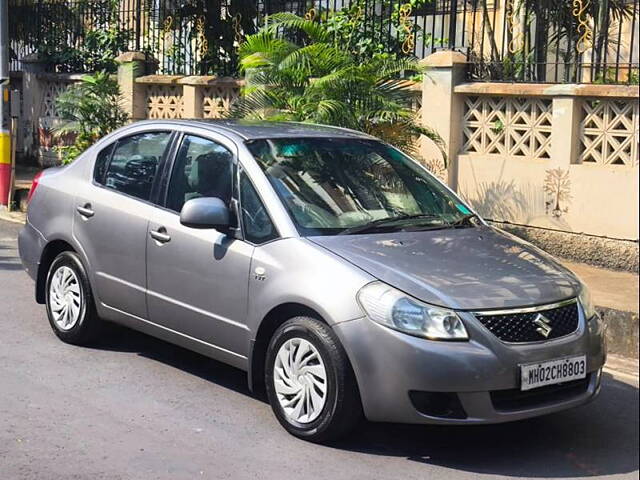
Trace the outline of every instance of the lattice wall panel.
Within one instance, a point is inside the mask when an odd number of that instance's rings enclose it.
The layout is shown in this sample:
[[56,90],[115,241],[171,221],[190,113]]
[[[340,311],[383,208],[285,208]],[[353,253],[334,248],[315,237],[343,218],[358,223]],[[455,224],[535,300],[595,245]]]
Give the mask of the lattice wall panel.
[[233,85],[213,85],[215,86],[205,87],[203,94],[203,114],[204,118],[221,118],[228,112],[233,104],[240,97],[240,87]]
[[463,130],[464,138],[463,153],[472,154],[495,154],[538,159],[549,159],[551,154],[552,100],[543,98],[528,98],[485,96],[467,96],[465,100],[465,112],[463,122]]
[[581,149],[580,158],[581,162],[602,165],[615,165],[638,166],[639,144],[639,109],[637,99],[624,100],[620,99],[588,99],[583,102],[582,113],[583,115],[580,126]]
[[72,83],[61,81],[47,81],[42,84],[43,100],[41,117],[51,119],[59,118],[59,114],[56,107],[56,98],[68,88]]
[[173,85],[161,85],[151,84],[147,86],[147,117],[151,119],[171,119],[182,118],[183,114],[183,106],[182,87]]

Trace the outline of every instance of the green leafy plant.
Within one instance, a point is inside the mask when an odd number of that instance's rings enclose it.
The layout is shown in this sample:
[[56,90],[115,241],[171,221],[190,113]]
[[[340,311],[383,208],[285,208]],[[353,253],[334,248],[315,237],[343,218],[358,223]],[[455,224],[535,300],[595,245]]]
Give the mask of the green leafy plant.
[[[10,23],[10,38],[21,44],[30,51],[35,51],[40,59],[48,65],[49,69],[60,72],[77,72],[106,70],[114,73],[117,67],[114,59],[119,53],[126,51],[133,34],[132,30],[122,27],[119,10],[119,2],[115,0],[84,0],[80,2],[53,1],[35,2],[16,2],[12,7],[12,16],[16,21]],[[17,57],[14,51],[13,58]]]
[[[163,31],[160,42],[150,39],[145,40],[150,54],[159,58],[167,55],[167,59],[161,67],[165,72],[182,73],[192,64],[198,75],[237,75],[236,67],[237,53],[237,40],[240,35],[255,33],[256,25],[259,20],[258,2],[242,0],[182,0],[178,2],[166,2],[167,7],[154,9],[155,20]],[[153,33],[150,29],[147,34]]]
[[[326,10],[320,16],[321,20],[326,26],[327,31],[333,36],[333,40],[358,58],[368,58],[376,54],[391,53],[401,56],[407,55],[403,50],[403,43],[409,34],[405,29],[400,27],[400,8],[410,6],[412,11],[430,1],[428,0],[409,0],[401,2],[389,0],[380,0],[376,2],[365,0],[353,0],[348,6],[336,11]],[[410,33],[416,35],[422,30],[416,23],[410,22]],[[430,42],[431,34],[425,34],[424,43]]]
[[[269,17],[267,24],[256,34],[248,36],[239,49],[240,65],[247,82],[241,98],[230,115],[250,119],[298,121],[331,125],[359,130],[377,137],[409,153],[415,153],[419,136],[424,134],[441,146],[443,142],[436,132],[421,126],[416,113],[410,106],[414,95],[411,82],[405,77],[420,70],[415,58],[399,58],[390,54],[375,54],[368,58],[361,58],[344,49],[327,25],[291,14],[281,13]],[[296,44],[291,38],[301,39]]]
[[63,164],[70,163],[81,153],[89,147],[98,139],[125,124],[129,118],[120,105],[120,91],[116,80],[111,77],[107,72],[102,71],[91,75],[85,75],[80,82],[71,86],[56,98],[56,106],[60,116],[65,122],[56,128],[55,132],[58,137],[65,138],[74,137],[74,144],[57,147],[62,159]]
[[630,69],[609,67],[598,74],[593,80],[593,84],[608,84],[625,83],[631,85],[638,85],[639,81],[638,69]]
[[112,73],[117,70],[117,64],[115,58],[122,52],[127,50],[128,41],[131,34],[130,30],[121,30],[112,27],[105,29],[97,29],[87,32],[81,46],[77,48],[66,45],[58,46],[51,51],[48,56],[44,56],[50,64],[55,65],[57,70],[61,72],[104,71]]
[[82,65],[89,71],[103,71],[114,72],[118,69],[115,59],[121,52],[126,51],[131,34],[130,30],[123,30],[113,27],[103,29],[97,29],[87,32],[82,48],[77,50],[77,55],[76,64]]

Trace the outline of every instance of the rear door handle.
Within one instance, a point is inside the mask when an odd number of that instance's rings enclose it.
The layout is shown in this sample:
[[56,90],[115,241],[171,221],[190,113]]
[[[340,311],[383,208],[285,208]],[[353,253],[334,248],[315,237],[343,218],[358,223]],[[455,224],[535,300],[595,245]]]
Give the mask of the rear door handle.
[[149,233],[151,237],[155,240],[160,243],[166,243],[170,241],[171,240],[171,236],[167,234],[167,230],[163,227],[161,227],[157,229],[159,230],[151,230]]
[[83,206],[78,206],[77,208],[77,212],[82,216],[86,218],[90,218],[94,216],[95,212],[92,210],[91,205],[92,204],[88,203]]

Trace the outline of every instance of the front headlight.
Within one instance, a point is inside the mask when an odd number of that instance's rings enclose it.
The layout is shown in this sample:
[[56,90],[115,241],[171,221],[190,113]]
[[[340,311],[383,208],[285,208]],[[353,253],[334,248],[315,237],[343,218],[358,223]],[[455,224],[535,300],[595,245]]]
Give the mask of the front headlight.
[[584,314],[585,318],[589,320],[594,317],[597,313],[594,306],[590,292],[586,285],[582,284],[581,291],[578,298]]
[[468,340],[468,335],[463,323],[456,313],[451,310],[422,303],[398,290],[381,282],[373,282],[363,287],[358,294],[358,300],[361,306],[370,319],[385,326],[411,335],[423,337],[433,340]]

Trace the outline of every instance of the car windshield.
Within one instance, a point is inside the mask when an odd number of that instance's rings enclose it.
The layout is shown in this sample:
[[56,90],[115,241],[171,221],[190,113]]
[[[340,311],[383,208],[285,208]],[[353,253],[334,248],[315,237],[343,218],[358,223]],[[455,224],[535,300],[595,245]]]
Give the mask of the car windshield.
[[440,183],[398,150],[375,140],[347,138],[295,138],[291,139],[264,139],[249,141],[247,145],[288,211],[302,236],[387,232],[391,231],[444,228],[473,225],[471,211]]

